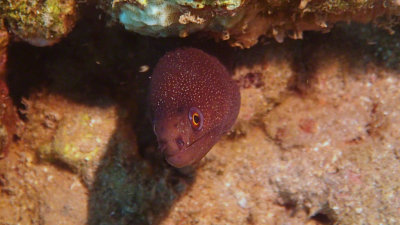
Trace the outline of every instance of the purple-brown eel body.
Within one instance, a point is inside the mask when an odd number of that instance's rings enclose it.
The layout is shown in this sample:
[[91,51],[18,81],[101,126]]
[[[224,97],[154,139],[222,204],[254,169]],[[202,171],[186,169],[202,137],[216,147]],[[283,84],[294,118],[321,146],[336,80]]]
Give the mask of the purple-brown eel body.
[[153,127],[158,140],[159,148],[163,153],[168,163],[178,168],[194,164],[203,158],[217,142],[233,125],[237,117],[240,106],[240,93],[236,84],[231,78],[226,68],[220,63],[218,59],[198,49],[192,48],[182,48],[167,53],[159,60],[152,74],[149,93],[149,98]]

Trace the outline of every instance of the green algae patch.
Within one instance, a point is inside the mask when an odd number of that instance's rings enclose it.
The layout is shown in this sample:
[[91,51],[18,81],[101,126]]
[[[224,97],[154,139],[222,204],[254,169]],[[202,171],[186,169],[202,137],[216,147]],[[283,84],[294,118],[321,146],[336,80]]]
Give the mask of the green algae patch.
[[[95,122],[92,122],[94,118],[86,114],[81,114],[77,113],[79,114],[74,116],[79,120],[75,122],[66,121],[60,126],[55,135],[53,145],[54,154],[58,157],[60,157],[70,164],[75,165],[81,165],[91,161],[98,153],[101,148],[99,145],[103,144],[99,137],[97,137],[98,131],[101,131],[99,125],[112,126],[114,121],[106,120],[108,119],[103,120],[101,125]],[[87,143],[91,143],[93,145],[87,145]]]
[[10,0],[0,2],[0,17],[6,21],[11,31],[20,38],[36,46],[43,46],[50,45],[57,42],[63,37],[65,37],[73,28],[77,19],[76,0],[48,0],[44,1],[34,0],[33,1],[27,0],[20,0],[16,1]]
[[113,115],[112,110],[103,114],[93,114],[96,109],[92,112],[91,110],[82,112],[78,111],[72,115],[66,115],[58,125],[53,139],[50,144],[50,152],[47,146],[47,151],[41,152],[43,156],[43,152],[47,159],[55,158],[65,163],[73,169],[79,171],[93,164],[93,162],[99,160],[107,150],[107,144],[110,140],[115,128],[115,115]]
[[31,135],[24,136],[31,142],[32,147],[36,152],[40,159],[53,163],[60,162],[76,172],[89,175],[86,170],[91,170],[101,159],[107,151],[109,142],[111,141],[116,128],[117,118],[117,113],[115,107],[111,106],[105,108],[99,107],[92,107],[79,104],[70,101],[58,95],[50,95],[41,93],[26,101],[28,116],[30,123],[27,129]]

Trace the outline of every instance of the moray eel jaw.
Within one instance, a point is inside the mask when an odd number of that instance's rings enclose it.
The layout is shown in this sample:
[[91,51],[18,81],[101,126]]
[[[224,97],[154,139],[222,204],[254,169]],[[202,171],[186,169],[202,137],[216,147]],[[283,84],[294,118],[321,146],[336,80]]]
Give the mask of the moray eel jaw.
[[191,165],[201,160],[218,140],[216,135],[213,135],[213,130],[207,133],[201,134],[201,136],[195,134],[188,121],[184,115],[171,118],[158,121],[153,121],[154,131],[157,137],[157,140],[159,144],[159,149],[169,164],[175,167],[179,168]]
[[171,155],[176,154],[180,150],[188,145],[189,145],[189,139],[190,129],[189,129],[186,121],[180,116],[174,116],[176,117],[161,119],[163,120],[157,120],[153,121],[153,127],[155,135],[157,136],[157,140],[159,144],[159,148],[164,155]]
[[214,144],[218,141],[219,137],[210,133],[206,133],[206,134],[202,136],[198,139],[191,143],[174,154],[168,155],[164,154],[166,161],[171,165],[178,168],[188,166],[200,161],[211,149]]

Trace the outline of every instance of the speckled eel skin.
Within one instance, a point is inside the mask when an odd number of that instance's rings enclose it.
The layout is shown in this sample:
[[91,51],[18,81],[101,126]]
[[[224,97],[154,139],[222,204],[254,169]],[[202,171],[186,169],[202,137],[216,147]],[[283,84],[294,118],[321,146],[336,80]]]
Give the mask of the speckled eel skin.
[[240,106],[240,93],[236,84],[231,78],[226,68],[220,63],[218,59],[198,49],[192,48],[181,48],[165,54],[158,62],[152,74],[149,93],[149,100],[153,127],[158,141],[159,147],[168,163],[179,168],[194,164],[202,159],[225,133],[231,128],[237,117]]

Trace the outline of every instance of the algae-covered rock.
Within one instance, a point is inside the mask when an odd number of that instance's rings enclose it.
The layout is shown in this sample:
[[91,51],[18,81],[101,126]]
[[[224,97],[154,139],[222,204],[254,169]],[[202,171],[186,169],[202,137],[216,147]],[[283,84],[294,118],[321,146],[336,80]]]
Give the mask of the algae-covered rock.
[[338,22],[344,21],[369,22],[373,21],[384,26],[391,22],[389,28],[399,23],[394,18],[400,15],[400,6],[397,1],[377,1],[373,0],[349,1],[338,0],[330,1],[307,0],[295,1],[255,0],[221,0],[216,1],[170,0],[166,1],[156,0],[103,0],[95,1],[55,0],[35,1],[21,0],[16,1],[6,0],[0,3],[0,18],[5,20],[10,31],[20,38],[36,46],[46,46],[54,44],[67,35],[73,28],[78,18],[77,9],[80,4],[94,8],[102,8],[110,14],[113,21],[118,21],[128,30],[147,36],[164,37],[175,36],[186,37],[190,34],[200,31],[217,40],[227,40],[233,46],[244,48],[248,48],[256,44],[261,36],[273,37],[277,42],[283,42],[285,38],[302,39],[304,31],[313,30],[327,32]]
[[23,40],[28,42],[33,45],[38,46],[46,46],[51,45],[59,41],[61,38],[66,36],[73,28],[77,19],[76,0],[47,0],[43,1],[39,0],[5,0],[0,2],[0,18],[5,20],[10,31]]
[[157,37],[176,36],[185,37],[190,34],[199,31],[207,31],[218,40],[229,40],[232,46],[248,48],[256,44],[260,36],[266,35],[274,38],[279,42],[283,42],[285,38],[302,39],[303,31],[314,30],[328,32],[335,23],[342,21],[370,22],[381,16],[385,15],[389,17],[399,15],[400,11],[400,5],[393,1],[378,2],[373,0],[355,1],[344,1],[340,0],[330,1],[303,0],[299,1],[271,1],[259,0],[237,1],[161,1],[157,0],[139,1],[117,0],[103,0],[103,4],[116,21],[120,22],[127,29],[138,33]]
[[57,95],[48,95],[42,93],[31,98],[25,101],[27,108],[27,117],[29,121],[27,128],[28,135],[24,138],[37,137],[32,140],[32,146],[37,152],[40,158],[52,162],[59,161],[63,163],[73,170],[84,175],[84,179],[90,183],[93,179],[93,174],[102,158],[108,149],[108,145],[112,140],[113,135],[115,131],[118,117],[116,113],[115,107],[108,107],[104,108],[98,107],[89,107],[71,102]]
[[170,1],[151,0],[147,1],[116,1],[106,2],[113,16],[124,25],[126,29],[137,32],[144,35],[148,35],[160,37],[173,36],[178,36],[185,37],[189,34],[204,29],[211,26],[217,28],[226,29],[233,25],[241,18],[241,14],[237,14],[237,9],[241,7],[245,1],[236,0],[230,1]]

